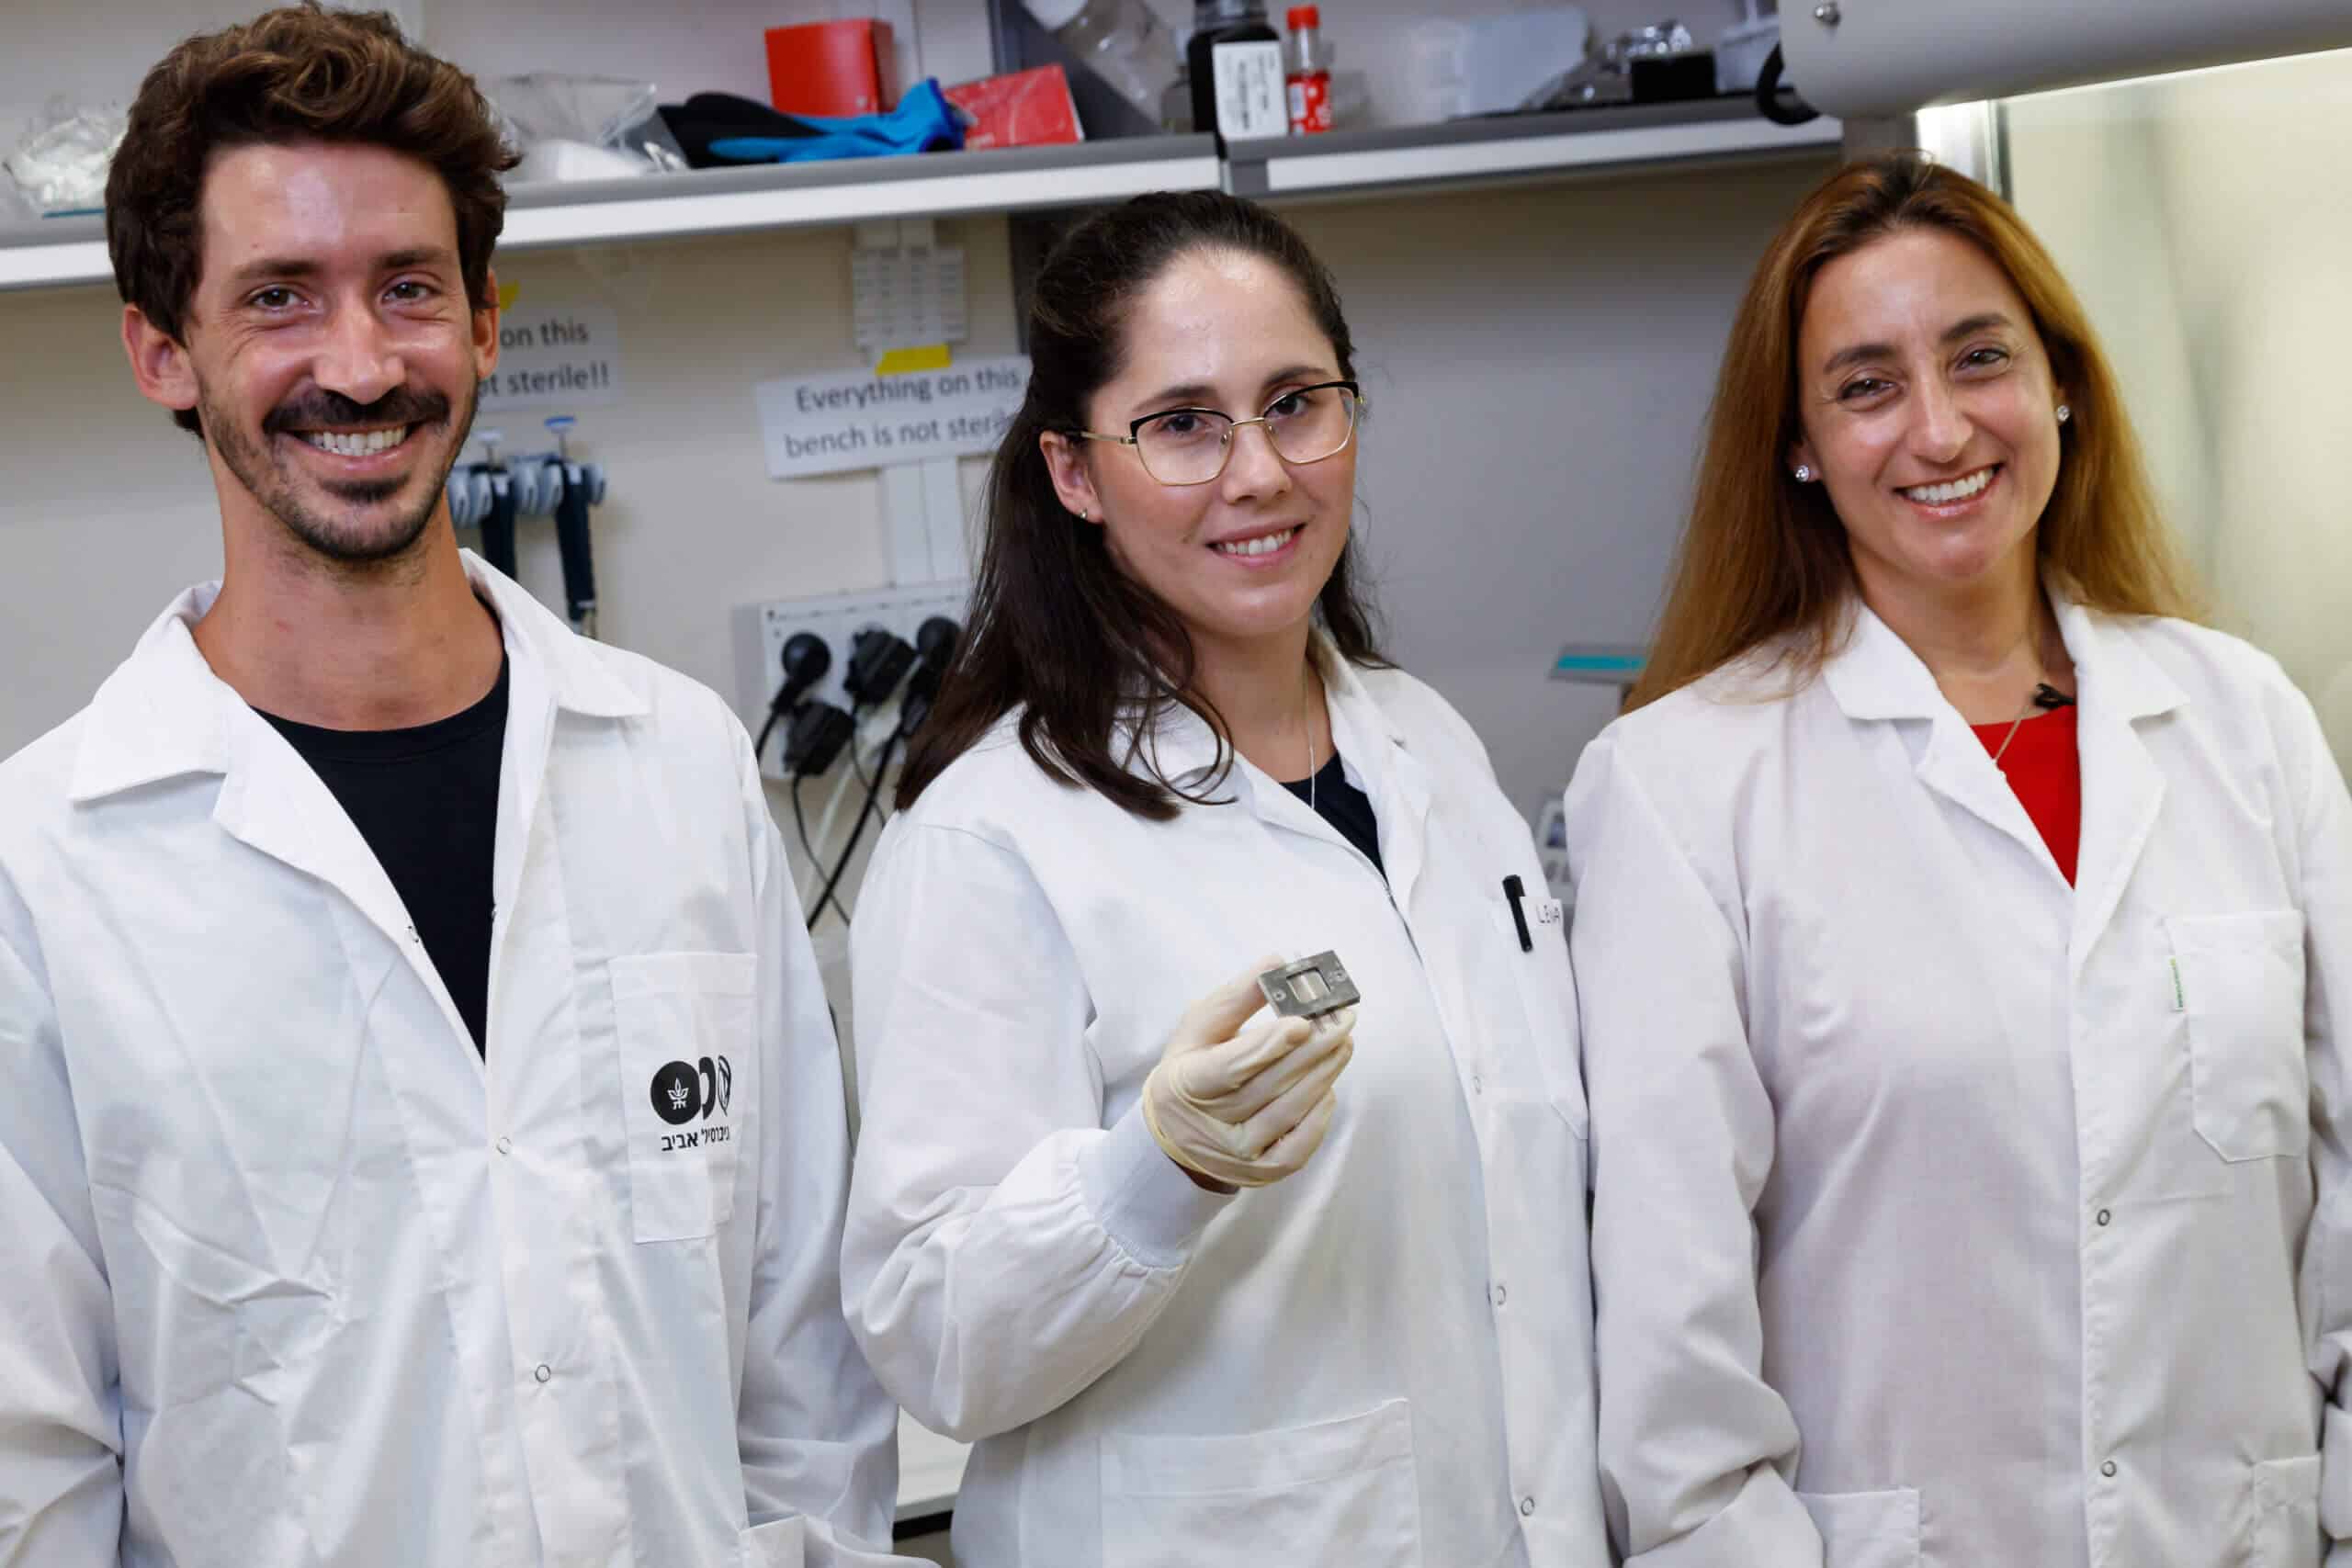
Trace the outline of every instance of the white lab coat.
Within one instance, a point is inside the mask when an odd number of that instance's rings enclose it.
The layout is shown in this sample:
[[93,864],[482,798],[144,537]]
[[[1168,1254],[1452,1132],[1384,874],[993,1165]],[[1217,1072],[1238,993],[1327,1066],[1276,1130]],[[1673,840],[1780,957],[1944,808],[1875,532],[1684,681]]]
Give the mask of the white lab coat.
[[1642,1568],[2304,1568],[2352,1527],[2352,1438],[2339,1378],[2352,1338],[2352,1190],[2346,1187],[2346,999],[2352,997],[2352,807],[2309,706],[2271,660],[2228,637],[2174,621],[2105,617],[2052,594],[2078,681],[2083,831],[2072,889],[1990,757],[1909,649],[1868,611],[1818,678],[1786,696],[1786,679],[1737,666],[1613,723],[1586,751],[1566,801],[1594,1144],[1602,1476],[1619,1543]]
[[[710,692],[635,656],[576,638],[517,587],[469,557],[468,570],[502,621],[512,679],[499,793],[486,1066],[363,840],[300,755],[209,671],[187,631],[214,592],[196,589],[163,616],[84,713],[0,767],[0,1563],[8,1568],[792,1568],[870,1561],[852,1538],[887,1543],[895,1479],[894,1416],[840,1316],[834,1259],[847,1147],[837,1048],[780,848],[741,729]],[[687,1063],[701,1112],[673,1127],[648,1090],[667,1062]]]
[[[1563,923],[1542,892],[1530,831],[1498,790],[1476,737],[1436,694],[1402,673],[1337,669],[1328,682],[1334,744],[1374,807],[1388,879],[1282,785],[1241,761],[1213,805],[1157,824],[1047,778],[1020,749],[1008,720],[889,824],[862,891],[852,937],[863,1121],[847,1224],[842,1280],[852,1323],[883,1382],[925,1426],[976,1443],[956,1507],[956,1552],[963,1568],[1174,1568],[1241,1562],[1295,1568],[1600,1568],[1607,1557],[1594,1468],[1583,1112]],[[1226,1199],[1200,1190],[1156,1146],[1137,1108],[1140,1088],[1186,1005],[1261,954],[1337,950],[1364,995],[1329,1137],[1301,1174]],[[1215,752],[1208,729],[1187,713],[1161,729],[1156,752],[1166,777],[1199,780]],[[1500,886],[1510,873],[1525,880],[1534,951],[1521,951]]]

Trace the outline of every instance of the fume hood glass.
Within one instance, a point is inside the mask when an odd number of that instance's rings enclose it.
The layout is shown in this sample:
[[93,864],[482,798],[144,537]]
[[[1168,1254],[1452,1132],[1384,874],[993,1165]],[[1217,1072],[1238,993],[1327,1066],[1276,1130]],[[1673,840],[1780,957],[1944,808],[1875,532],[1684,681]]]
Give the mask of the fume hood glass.
[[2203,587],[2212,621],[2272,653],[2314,702],[2338,759],[2352,770],[2352,50],[2003,100],[1994,116],[2010,195],[2084,299],[2118,371],[2158,486]]

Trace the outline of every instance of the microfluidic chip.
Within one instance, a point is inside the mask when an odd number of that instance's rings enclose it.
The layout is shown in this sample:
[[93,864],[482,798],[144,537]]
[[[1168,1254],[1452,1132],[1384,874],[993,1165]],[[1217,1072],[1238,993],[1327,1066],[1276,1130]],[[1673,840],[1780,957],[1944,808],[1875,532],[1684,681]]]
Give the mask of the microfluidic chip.
[[1277,1015],[1287,1017],[1314,1017],[1358,1002],[1360,991],[1333,951],[1327,951],[1264,973],[1259,978],[1260,988]]

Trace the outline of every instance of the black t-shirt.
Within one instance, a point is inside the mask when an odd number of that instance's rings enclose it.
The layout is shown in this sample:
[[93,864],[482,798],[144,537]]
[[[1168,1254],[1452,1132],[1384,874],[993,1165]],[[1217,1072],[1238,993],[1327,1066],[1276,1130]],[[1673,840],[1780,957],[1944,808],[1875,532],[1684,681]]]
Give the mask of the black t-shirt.
[[1385,875],[1378,843],[1378,827],[1373,807],[1366,794],[1347,781],[1340,755],[1336,751],[1310,780],[1284,781],[1283,787],[1306,803],[1362,852]]
[[498,792],[508,703],[508,671],[503,660],[495,686],[479,704],[447,718],[415,728],[379,731],[345,731],[317,728],[263,714],[314,770],[355,824],[402,900],[421,942],[480,1050],[484,1050]]

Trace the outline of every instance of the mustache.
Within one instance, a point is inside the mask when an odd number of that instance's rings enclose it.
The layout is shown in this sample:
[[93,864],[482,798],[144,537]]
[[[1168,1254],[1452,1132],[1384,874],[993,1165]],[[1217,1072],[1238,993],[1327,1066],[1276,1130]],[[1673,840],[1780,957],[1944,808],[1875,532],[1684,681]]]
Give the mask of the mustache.
[[262,422],[265,434],[279,434],[325,426],[363,424],[380,425],[447,423],[450,411],[449,400],[442,394],[400,387],[370,403],[362,404],[344,395],[322,389],[309,392],[280,405]]

